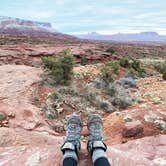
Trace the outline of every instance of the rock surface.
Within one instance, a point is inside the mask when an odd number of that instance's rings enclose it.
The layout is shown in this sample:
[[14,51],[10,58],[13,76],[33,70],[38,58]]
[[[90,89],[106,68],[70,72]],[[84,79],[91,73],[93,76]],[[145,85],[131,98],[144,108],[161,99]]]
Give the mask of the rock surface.
[[123,130],[122,134],[124,138],[125,137],[130,137],[135,136],[143,132],[143,124],[139,121],[136,121],[132,122],[127,122],[124,127]]
[[166,139],[166,135],[159,135],[155,137],[154,136],[130,141],[128,143],[120,145],[115,145],[110,148],[108,154],[111,159],[112,166],[157,166],[165,166],[166,164]]
[[0,131],[0,165],[7,166],[12,166],[16,165],[21,166],[25,165],[26,166],[44,166],[51,165],[49,166],[61,165],[62,155],[60,149],[60,147],[62,143],[63,138],[61,137],[56,137],[47,133],[48,132],[44,132],[38,133],[40,132],[28,131],[30,132],[21,129],[17,129],[1,128]]
[[[36,85],[40,80],[39,75],[43,72],[39,69],[22,65],[5,65],[0,67],[0,75],[1,73],[0,82],[0,112],[3,112],[8,117],[2,122],[7,125],[0,127],[0,166],[16,166],[14,165],[23,166],[21,165],[30,166],[61,166],[63,157],[60,148],[63,142],[64,134],[59,134],[50,128],[41,112],[39,107],[34,104],[34,90]],[[105,142],[107,143],[108,147],[107,153],[112,166],[138,166],[136,165],[145,166],[161,166],[166,165],[166,135],[160,135],[161,130],[155,127],[152,122],[146,122],[143,116],[155,113],[159,120],[165,121],[165,105],[158,105],[142,103],[138,105],[137,104],[121,112],[115,112],[110,115],[105,114],[104,119]],[[124,117],[126,114],[131,116],[133,120],[131,123],[139,119],[144,126],[144,132],[139,136],[146,138],[136,139],[140,137],[122,138],[122,130],[125,124]],[[80,153],[80,160],[78,166],[92,165],[90,157],[86,150],[86,140],[82,139],[81,143],[82,145],[82,149]],[[82,135],[86,136],[89,134],[85,126]],[[140,92],[144,95],[144,89]],[[165,84],[163,84],[162,88],[165,88]],[[150,138],[145,136],[152,135]],[[163,97],[165,95],[162,90]],[[124,142],[128,143],[122,144]]]
[[5,66],[0,66],[0,76],[1,74],[0,82],[1,86],[0,97],[1,102],[0,105],[0,111],[4,112],[8,117],[12,114],[16,118],[9,118],[9,126],[13,128],[22,128],[28,130],[34,130],[38,128],[42,128],[46,124],[43,118],[40,114],[39,108],[38,108],[32,103],[33,93],[33,86],[40,80],[39,76],[41,72],[41,70],[35,68],[22,65],[23,66],[13,65],[3,65]]
[[[13,166],[17,164],[19,166],[25,165],[28,166],[61,166],[63,158],[60,149],[60,147],[63,141],[62,137],[55,137],[47,134],[35,132],[29,132],[21,130],[17,130],[2,128],[1,129],[0,137],[5,139],[1,139],[0,144],[0,165],[7,166]],[[128,143],[120,145],[108,146],[107,154],[110,162],[112,166],[122,166],[126,165],[131,166],[135,166],[139,165],[144,166],[164,166],[166,163],[166,141],[165,143],[166,135],[160,135],[155,137],[154,136],[130,141]],[[80,160],[78,166],[92,165],[90,158],[86,150],[86,143],[82,142],[82,149],[80,153]]]

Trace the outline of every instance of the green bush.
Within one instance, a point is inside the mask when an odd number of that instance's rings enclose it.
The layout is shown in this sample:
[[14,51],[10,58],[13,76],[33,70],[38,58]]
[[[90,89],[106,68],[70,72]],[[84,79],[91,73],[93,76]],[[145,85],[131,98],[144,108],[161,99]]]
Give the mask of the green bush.
[[119,65],[118,61],[111,61],[107,63],[101,70],[101,76],[105,81],[112,82],[115,80],[115,75],[118,74],[120,66]]
[[74,58],[70,50],[69,49],[65,49],[61,53],[60,52],[58,57],[45,57],[41,60],[43,60],[44,68],[45,69],[49,72],[49,74],[54,81],[58,84],[68,84],[71,79],[72,73],[73,75]]
[[109,48],[105,51],[112,54],[113,54],[117,51],[113,48]]
[[130,68],[131,66],[130,59],[129,58],[125,56],[126,57],[121,58],[119,62],[121,64],[119,65],[126,68]]
[[166,72],[166,61],[162,63],[154,66],[157,71],[162,74]]
[[131,65],[132,69],[133,69],[137,72],[139,76],[143,77],[146,72],[145,68],[142,67],[140,61],[136,60],[137,59],[132,59],[132,61]]
[[109,85],[109,87],[107,89],[107,94],[111,96],[112,97],[114,97],[117,92],[117,90],[114,84],[113,84]]
[[157,71],[162,74],[162,77],[165,81],[166,79],[166,61],[162,63],[154,66]]
[[104,66],[101,70],[101,76],[105,81],[112,82],[115,80],[115,76],[112,72],[112,69],[108,66]]
[[82,65],[86,65],[88,62],[87,58],[83,57],[82,56],[80,63]]
[[51,92],[53,93],[49,93],[48,98],[50,98],[54,100],[60,99],[59,98],[59,94],[56,92]]
[[141,65],[139,61],[134,59],[132,63],[132,68],[136,71],[138,71],[141,67]]
[[5,113],[1,112],[0,113],[0,121],[2,121],[6,119],[7,117]]
[[141,77],[144,77],[146,72],[145,68],[143,68],[140,61],[132,58],[127,57],[123,57],[123,58],[119,60],[119,62],[120,66],[130,69],[130,73],[136,74],[137,75]]
[[86,52],[86,53],[92,54],[91,55],[95,54],[94,53],[93,50],[89,49],[85,50]]
[[111,68],[113,73],[118,74],[120,67],[119,62],[117,61],[111,61],[107,63],[108,64],[105,64]]
[[163,71],[163,76],[162,76],[165,81],[166,79],[166,70],[164,73]]

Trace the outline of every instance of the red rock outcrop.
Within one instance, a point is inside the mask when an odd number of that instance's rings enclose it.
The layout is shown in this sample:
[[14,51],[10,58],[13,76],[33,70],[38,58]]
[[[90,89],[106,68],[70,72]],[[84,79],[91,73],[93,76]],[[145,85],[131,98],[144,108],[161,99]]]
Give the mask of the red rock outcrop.
[[[4,120],[8,122],[6,127],[0,127],[0,165],[5,166],[16,166],[14,165],[23,166],[21,165],[30,166],[61,166],[63,157],[60,148],[63,142],[63,136],[50,129],[43,116],[41,115],[40,110],[35,104],[34,106],[33,97],[34,89],[40,80],[41,69],[22,65],[4,65],[0,67],[0,102],[0,112],[4,112],[6,116]],[[156,136],[147,137],[139,139],[133,138],[136,140],[129,141],[126,139],[124,144],[120,144],[124,141],[122,138],[122,130],[125,123],[123,118],[123,114],[131,112],[133,119],[142,120],[145,129],[141,136],[148,136],[148,130],[147,121],[146,123],[141,119],[150,112],[147,111],[151,108],[150,104],[145,111],[131,111],[131,108],[122,114],[114,113],[108,116],[104,117],[104,130],[107,137],[106,142],[108,146],[108,150],[107,153],[112,166],[138,166],[136,165],[145,166],[162,166],[166,164],[166,135],[160,135],[160,130],[156,128],[157,131],[153,129],[150,134],[155,133]],[[81,141],[82,149],[80,153],[80,157],[79,166],[92,165],[91,159],[86,150],[86,140]],[[87,131],[84,127],[83,135],[88,135]],[[137,109],[135,105],[133,109]],[[119,144],[117,145],[111,145],[113,144]]]
[[124,127],[123,130],[122,135],[125,137],[130,137],[135,136],[143,132],[143,124],[139,121],[135,121],[133,122],[127,122]]
[[95,47],[94,45],[88,45],[88,48],[85,44],[81,46],[75,44],[75,45],[50,45],[36,45],[20,44],[22,45],[11,46],[13,45],[7,46],[0,46],[0,63],[1,65],[6,64],[28,65],[29,66],[41,66],[41,58],[45,56],[56,56],[59,52],[63,50],[63,49],[70,48],[75,57],[77,62],[80,62],[82,57],[87,59],[89,63],[97,61],[106,61],[109,59],[116,59],[118,58],[102,51],[94,51],[94,53],[92,54],[88,52],[87,53],[87,48],[92,49],[92,50],[96,48]]
[[108,154],[111,159],[112,166],[157,166],[165,166],[166,164],[166,139],[166,135],[157,135],[159,136],[146,137],[144,138],[131,141],[125,144],[117,145],[113,146],[109,149],[108,150]]

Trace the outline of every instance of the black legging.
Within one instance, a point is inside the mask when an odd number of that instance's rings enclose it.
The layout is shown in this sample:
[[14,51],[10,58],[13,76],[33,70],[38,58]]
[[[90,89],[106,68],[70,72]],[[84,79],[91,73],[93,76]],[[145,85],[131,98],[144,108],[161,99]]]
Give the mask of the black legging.
[[[94,166],[110,166],[109,162],[107,158],[102,157],[102,158],[97,159],[94,164]],[[71,158],[67,158],[63,160],[63,166],[77,166],[77,163],[75,159]]]

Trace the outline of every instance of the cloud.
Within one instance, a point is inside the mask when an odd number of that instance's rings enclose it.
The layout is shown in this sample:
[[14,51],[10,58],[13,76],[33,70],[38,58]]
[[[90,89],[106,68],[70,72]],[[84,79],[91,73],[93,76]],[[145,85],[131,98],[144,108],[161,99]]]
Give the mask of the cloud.
[[34,20],[38,21],[42,21],[51,22],[56,29],[63,32],[68,33],[74,33],[85,32],[98,31],[103,33],[110,32],[108,33],[121,32],[128,32],[151,31],[155,31],[163,33],[166,33],[165,26],[166,28],[166,22],[165,18],[166,14],[165,5],[166,7],[166,1],[162,0],[85,0],[87,1],[79,0],[35,0],[30,2],[26,0],[6,0],[1,2],[0,9],[0,15],[15,17]]
[[28,14],[30,14],[32,18],[37,19],[47,19],[52,17],[53,16],[55,15],[51,12],[41,11],[40,12],[38,11],[33,11]]
[[133,18],[138,19],[152,18],[157,17],[157,18],[160,17],[165,17],[166,16],[166,12],[164,11],[160,12],[151,12],[147,13],[149,12],[145,13],[139,14],[135,16],[133,16]]

